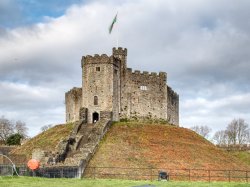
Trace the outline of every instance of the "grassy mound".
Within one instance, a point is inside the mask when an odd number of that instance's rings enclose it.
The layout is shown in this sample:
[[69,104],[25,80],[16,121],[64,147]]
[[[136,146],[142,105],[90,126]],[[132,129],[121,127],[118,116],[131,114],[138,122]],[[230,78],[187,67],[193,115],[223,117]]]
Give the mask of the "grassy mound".
[[65,124],[57,125],[34,137],[21,146],[17,147],[16,149],[11,152],[12,154],[25,155],[28,157],[26,158],[31,158],[33,149],[39,148],[43,150],[50,151],[54,151],[54,150],[56,146],[59,142],[60,140],[65,138],[69,135],[73,128],[73,124],[71,123],[67,123],[69,124]]
[[229,151],[229,153],[233,155],[238,158],[238,159],[242,161],[250,167],[250,152],[248,151]]
[[218,148],[208,141],[196,133],[188,129],[167,125],[159,124],[127,123],[120,122],[113,125],[101,143],[96,153],[89,163],[89,167],[132,167],[141,168],[143,167],[183,169],[189,168],[192,169],[209,169],[213,170],[218,169],[249,169],[250,167],[245,164],[229,153]]

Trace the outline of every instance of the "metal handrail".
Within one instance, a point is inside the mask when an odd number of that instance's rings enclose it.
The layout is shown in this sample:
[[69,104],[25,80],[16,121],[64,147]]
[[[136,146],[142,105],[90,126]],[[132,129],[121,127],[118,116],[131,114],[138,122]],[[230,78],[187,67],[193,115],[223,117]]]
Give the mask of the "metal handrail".
[[5,155],[0,153],[0,156],[2,156],[8,159],[11,163],[15,172],[16,172],[17,176],[19,176],[19,175],[16,169],[15,165],[9,157]]

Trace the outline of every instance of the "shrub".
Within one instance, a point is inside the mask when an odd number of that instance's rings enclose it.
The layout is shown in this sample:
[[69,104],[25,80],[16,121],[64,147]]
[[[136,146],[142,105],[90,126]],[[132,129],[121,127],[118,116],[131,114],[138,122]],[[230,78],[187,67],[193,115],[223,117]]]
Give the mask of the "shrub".
[[17,133],[15,134],[13,134],[8,137],[6,141],[6,144],[9,145],[20,145],[20,142],[23,137],[23,136]]

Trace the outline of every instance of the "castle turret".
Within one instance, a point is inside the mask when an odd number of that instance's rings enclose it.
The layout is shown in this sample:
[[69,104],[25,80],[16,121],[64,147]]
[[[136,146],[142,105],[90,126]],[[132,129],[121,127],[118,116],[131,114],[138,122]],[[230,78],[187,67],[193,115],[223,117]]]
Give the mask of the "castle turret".
[[128,57],[127,56],[127,50],[125,47],[124,49],[121,47],[115,48],[114,46],[113,51],[114,58],[115,57],[120,58],[120,59]]
[[117,47],[119,48],[113,47],[113,55],[123,55],[127,56],[127,48]]
[[125,47],[124,49],[120,47],[116,48],[113,48],[113,54],[114,58],[119,59],[120,61],[120,65],[121,79],[124,75],[125,77],[127,66],[127,50]]
[[66,122],[70,122],[77,121],[79,118],[79,111],[81,107],[82,99],[82,88],[78,88],[74,87],[69,91],[65,93],[65,97],[66,111]]
[[127,50],[128,49],[119,47],[117,48],[113,48],[113,56],[116,60],[117,58],[119,62],[120,75],[119,76],[120,79],[119,82],[119,92],[118,96],[119,100],[119,113],[120,113],[122,108],[125,107],[125,104],[122,99],[126,97],[125,95],[126,93],[125,89],[126,87],[126,83],[127,75],[126,77],[127,67]]

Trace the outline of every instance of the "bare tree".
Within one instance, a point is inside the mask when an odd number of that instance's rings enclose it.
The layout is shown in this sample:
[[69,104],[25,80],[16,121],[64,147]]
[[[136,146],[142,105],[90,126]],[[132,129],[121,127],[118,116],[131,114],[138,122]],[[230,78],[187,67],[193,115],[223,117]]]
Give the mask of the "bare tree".
[[247,139],[247,143],[250,144],[250,132],[248,132]]
[[27,137],[27,133],[28,129],[26,126],[26,123],[19,120],[18,120],[15,125],[15,132],[19,134],[24,137]]
[[205,138],[208,138],[211,131],[211,127],[210,129],[209,127],[205,125],[206,126],[194,126],[190,128],[190,129],[194,131]]
[[41,131],[43,132],[48,130],[49,129],[54,125],[50,124],[49,125],[45,125],[41,127]]
[[0,119],[0,139],[4,141],[6,141],[6,140],[10,135],[14,133],[14,126],[12,122],[4,117],[3,115]]
[[217,131],[214,135],[213,138],[213,142],[217,145],[227,145],[229,144],[228,140],[228,136],[226,131],[224,130],[219,130],[221,131]]
[[235,120],[237,119],[232,120],[232,122],[227,126],[226,133],[227,133],[230,144],[236,145],[237,144],[241,145],[245,143],[249,143],[248,142],[250,131],[248,125],[244,120],[239,118],[240,119]]
[[189,128],[199,134],[200,130],[200,126],[196,125]]

